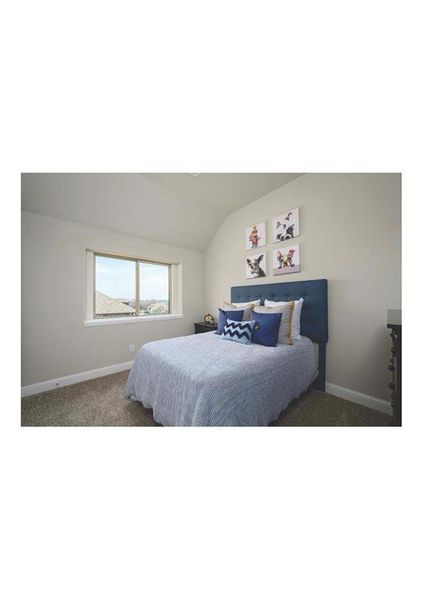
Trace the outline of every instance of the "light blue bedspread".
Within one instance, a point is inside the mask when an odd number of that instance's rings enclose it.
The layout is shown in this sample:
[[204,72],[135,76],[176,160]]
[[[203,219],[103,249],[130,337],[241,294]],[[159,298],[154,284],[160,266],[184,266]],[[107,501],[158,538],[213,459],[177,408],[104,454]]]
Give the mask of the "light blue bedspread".
[[127,382],[125,393],[126,398],[140,401],[147,408],[152,408],[155,421],[164,425],[181,426],[264,426],[275,420],[291,401],[301,395],[310,385],[317,374],[317,357],[312,343],[307,337],[294,341],[293,345],[280,344],[276,347],[266,347],[255,344],[245,345],[225,340],[213,332],[157,341],[145,344],[138,353]]

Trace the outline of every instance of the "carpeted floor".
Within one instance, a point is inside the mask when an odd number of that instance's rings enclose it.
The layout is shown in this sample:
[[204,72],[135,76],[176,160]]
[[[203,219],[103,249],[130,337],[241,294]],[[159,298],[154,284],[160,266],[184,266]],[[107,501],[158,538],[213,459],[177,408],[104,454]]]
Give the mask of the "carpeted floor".
[[[129,402],[123,398],[123,392],[128,374],[127,371],[46,392],[22,399],[21,420],[22,426],[157,426],[151,411],[146,409],[138,402]],[[273,425],[278,426],[388,426],[391,418],[387,415],[316,390],[311,390],[292,403]]]

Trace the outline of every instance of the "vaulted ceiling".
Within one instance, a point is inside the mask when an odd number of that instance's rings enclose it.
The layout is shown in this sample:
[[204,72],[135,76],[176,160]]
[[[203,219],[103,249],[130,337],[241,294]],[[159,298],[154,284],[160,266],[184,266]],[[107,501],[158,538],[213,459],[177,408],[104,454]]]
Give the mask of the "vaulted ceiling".
[[206,249],[218,228],[226,216],[232,212],[296,178],[299,174],[289,173],[261,174],[217,174],[207,173],[196,176],[184,174],[49,174],[34,173],[22,175],[22,209],[82,223],[119,232],[202,251]]

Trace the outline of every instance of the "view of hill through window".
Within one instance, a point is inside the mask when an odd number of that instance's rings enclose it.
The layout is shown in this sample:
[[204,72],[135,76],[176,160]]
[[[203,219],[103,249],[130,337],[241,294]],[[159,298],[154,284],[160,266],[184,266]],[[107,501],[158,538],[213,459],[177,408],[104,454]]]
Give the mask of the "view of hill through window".
[[96,294],[95,301],[95,313],[98,318],[110,317],[164,314],[169,313],[169,265],[152,263],[139,261],[139,307],[136,306],[136,278],[137,270],[136,265],[137,261],[103,256],[96,256],[95,271]]

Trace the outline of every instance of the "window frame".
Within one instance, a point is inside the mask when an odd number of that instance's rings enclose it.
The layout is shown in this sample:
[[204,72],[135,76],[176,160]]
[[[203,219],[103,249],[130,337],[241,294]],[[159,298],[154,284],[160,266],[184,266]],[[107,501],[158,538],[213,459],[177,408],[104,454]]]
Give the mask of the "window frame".
[[[176,264],[171,262],[156,260],[146,259],[139,257],[129,256],[122,254],[116,254],[93,250],[87,250],[87,252],[91,252],[93,256],[93,276],[92,319],[97,322],[117,322],[121,319],[129,323],[132,319],[143,320],[162,318],[169,318],[179,316],[172,312],[172,268]],[[135,305],[136,313],[131,316],[126,315],[109,317],[105,317],[97,316],[96,311],[96,264],[97,256],[113,259],[135,262],[135,291],[136,295],[135,300]],[[168,267],[168,312],[155,315],[150,315],[140,314],[140,290],[141,286],[140,277],[140,263],[155,264]]]

